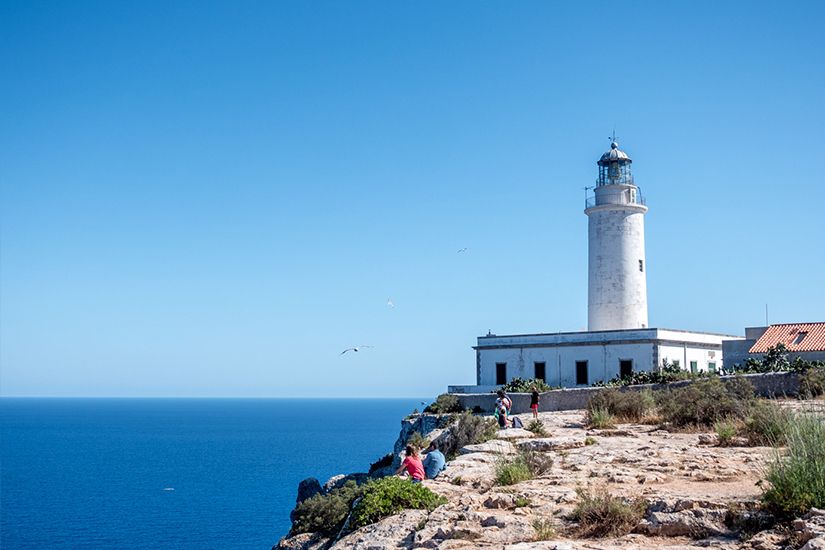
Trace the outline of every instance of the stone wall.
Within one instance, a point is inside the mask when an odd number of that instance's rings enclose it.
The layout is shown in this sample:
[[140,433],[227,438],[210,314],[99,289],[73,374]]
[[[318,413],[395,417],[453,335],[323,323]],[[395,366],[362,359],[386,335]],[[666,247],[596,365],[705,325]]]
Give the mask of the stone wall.
[[[542,393],[540,399],[540,411],[576,410],[585,408],[590,397],[606,388],[588,387],[553,390]],[[766,397],[772,397],[797,394],[799,389],[799,380],[797,374],[786,372],[741,375],[753,384],[758,395]],[[462,394],[455,394],[463,407],[471,409],[478,407],[485,412],[494,412],[496,394],[490,393]],[[530,412],[530,394],[509,394],[513,402],[512,412],[518,414]],[[689,380],[666,384],[653,384],[632,386],[621,388],[622,391],[640,391],[646,389],[659,389],[680,387],[693,382]],[[722,381],[734,378],[731,376],[722,376]]]

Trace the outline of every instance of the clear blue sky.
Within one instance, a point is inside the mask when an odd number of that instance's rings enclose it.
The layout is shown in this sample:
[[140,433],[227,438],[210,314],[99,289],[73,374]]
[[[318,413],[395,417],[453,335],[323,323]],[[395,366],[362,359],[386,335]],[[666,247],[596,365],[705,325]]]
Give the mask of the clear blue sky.
[[[474,338],[490,329],[499,334],[579,330],[586,325],[587,228],[582,188],[595,182],[597,161],[615,127],[651,209],[645,218],[651,326],[743,334],[743,327],[762,324],[768,302],[771,322],[825,321],[825,220],[825,3],[821,2],[517,2],[1,2],[0,7],[0,200],[0,394],[80,396],[435,396],[449,383],[474,383]],[[341,350],[361,343],[375,348],[339,356]]]

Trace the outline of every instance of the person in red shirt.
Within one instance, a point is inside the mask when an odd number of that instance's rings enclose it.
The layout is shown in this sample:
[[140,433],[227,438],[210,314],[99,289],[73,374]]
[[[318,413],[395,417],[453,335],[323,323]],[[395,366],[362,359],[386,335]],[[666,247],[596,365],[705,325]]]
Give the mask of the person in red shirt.
[[411,445],[406,445],[405,457],[395,475],[400,475],[406,470],[414,483],[419,483],[425,479],[425,474],[421,459],[419,458],[417,449]]

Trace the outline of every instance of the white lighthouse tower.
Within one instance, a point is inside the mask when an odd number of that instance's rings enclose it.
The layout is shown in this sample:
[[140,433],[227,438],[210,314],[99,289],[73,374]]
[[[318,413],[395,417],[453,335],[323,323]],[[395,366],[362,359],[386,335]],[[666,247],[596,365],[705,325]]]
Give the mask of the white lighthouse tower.
[[593,196],[587,199],[585,213],[589,218],[589,250],[588,331],[647,328],[648,324],[644,235],[644,216],[647,210],[639,189],[634,183],[631,168],[632,161],[627,154],[620,150],[614,136],[609,151],[603,154],[598,163],[599,175]]

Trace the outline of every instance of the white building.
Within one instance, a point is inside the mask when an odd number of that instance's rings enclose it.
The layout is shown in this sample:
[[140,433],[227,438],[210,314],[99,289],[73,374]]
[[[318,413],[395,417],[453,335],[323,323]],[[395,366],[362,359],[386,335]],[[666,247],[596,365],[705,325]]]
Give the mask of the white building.
[[449,391],[459,393],[486,392],[517,377],[525,379],[540,378],[552,386],[572,387],[586,385],[639,371],[648,371],[663,366],[664,362],[676,363],[694,372],[722,369],[722,341],[742,339],[736,336],[648,327],[644,233],[644,216],[648,209],[631,173],[632,161],[613,139],[610,150],[598,160],[599,177],[592,197],[587,198],[584,211],[588,218],[589,245],[588,294],[588,332],[578,332],[497,336],[490,334],[478,338],[476,349],[476,386],[449,386]]

